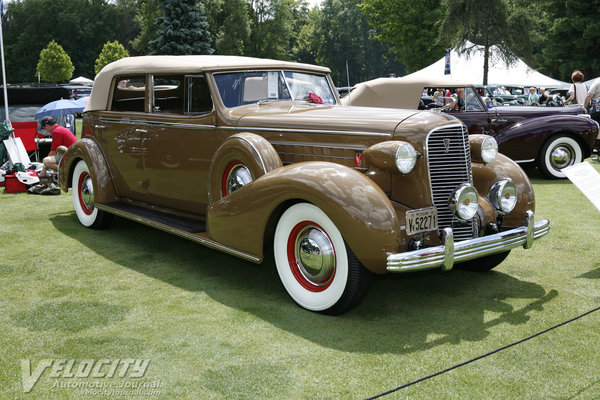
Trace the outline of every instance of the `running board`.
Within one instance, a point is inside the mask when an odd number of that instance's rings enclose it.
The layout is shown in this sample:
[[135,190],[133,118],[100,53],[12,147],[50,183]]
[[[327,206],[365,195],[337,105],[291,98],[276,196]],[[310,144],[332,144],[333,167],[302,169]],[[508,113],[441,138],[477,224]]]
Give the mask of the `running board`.
[[209,238],[204,222],[196,221],[151,210],[144,208],[122,203],[96,203],[95,206],[100,210],[128,219],[150,226],[220,251],[258,264],[262,262],[263,258],[224,245]]

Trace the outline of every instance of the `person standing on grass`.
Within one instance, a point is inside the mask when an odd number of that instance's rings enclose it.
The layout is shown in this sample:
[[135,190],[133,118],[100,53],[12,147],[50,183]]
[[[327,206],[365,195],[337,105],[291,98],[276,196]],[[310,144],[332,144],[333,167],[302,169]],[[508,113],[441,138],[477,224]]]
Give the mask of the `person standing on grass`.
[[583,85],[584,75],[582,72],[577,70],[573,72],[571,78],[573,83],[570,87],[568,91],[570,96],[565,102],[565,104],[584,104],[585,99],[587,95],[587,88],[584,83]]
[[43,158],[43,163],[46,169],[41,171],[40,176],[45,176],[48,169],[55,171],[58,171],[58,165],[63,154],[58,154],[57,149],[61,146],[68,148],[78,140],[71,131],[57,124],[54,118],[50,116],[47,116],[41,119],[41,128],[52,135],[52,142],[50,151],[47,157]]
[[[584,102],[584,106],[587,110],[592,104],[592,102],[596,103],[600,103],[600,78],[596,78],[590,88]],[[597,111],[597,108],[594,107],[594,109],[589,111],[592,118],[598,122],[600,122],[600,111]]]

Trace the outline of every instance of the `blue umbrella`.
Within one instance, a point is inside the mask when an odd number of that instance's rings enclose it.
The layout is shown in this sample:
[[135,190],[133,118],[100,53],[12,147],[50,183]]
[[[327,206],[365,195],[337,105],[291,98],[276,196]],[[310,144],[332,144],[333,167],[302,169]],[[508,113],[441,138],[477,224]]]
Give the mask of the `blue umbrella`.
[[35,114],[35,119],[40,119],[46,116],[59,116],[73,114],[82,112],[85,107],[85,105],[74,100],[68,99],[61,99],[49,103],[40,108]]

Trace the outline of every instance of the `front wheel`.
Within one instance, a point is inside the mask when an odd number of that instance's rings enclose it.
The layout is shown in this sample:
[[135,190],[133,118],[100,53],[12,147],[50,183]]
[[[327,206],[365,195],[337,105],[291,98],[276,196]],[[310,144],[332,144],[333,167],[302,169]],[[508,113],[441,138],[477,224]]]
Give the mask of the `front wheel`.
[[341,314],[355,307],[366,294],[371,278],[371,272],[365,269],[347,245],[337,227],[321,209],[309,203],[298,203],[287,209],[281,217],[277,225],[273,244],[276,267],[281,280],[286,290],[295,302],[306,309],[333,315]]
[[568,136],[559,135],[548,140],[541,149],[538,161],[539,168],[545,177],[551,179],[561,179],[566,177],[561,170],[566,167],[582,162],[583,158],[583,153],[580,145],[575,139]]
[[110,223],[112,219],[113,215],[97,209],[94,205],[94,200],[93,183],[89,168],[84,160],[80,160],[76,165],[73,173],[72,182],[73,203],[78,218],[81,224],[86,227],[96,229],[101,229],[107,227]]

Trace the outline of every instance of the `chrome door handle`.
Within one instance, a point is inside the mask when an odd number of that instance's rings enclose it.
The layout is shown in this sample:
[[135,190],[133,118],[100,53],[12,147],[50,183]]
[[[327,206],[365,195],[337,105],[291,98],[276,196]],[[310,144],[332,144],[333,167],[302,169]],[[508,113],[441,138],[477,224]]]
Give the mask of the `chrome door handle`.
[[105,129],[105,126],[101,125],[95,125],[94,128],[97,129]]

